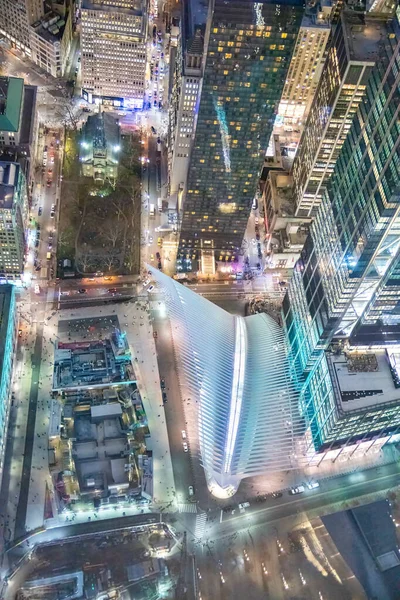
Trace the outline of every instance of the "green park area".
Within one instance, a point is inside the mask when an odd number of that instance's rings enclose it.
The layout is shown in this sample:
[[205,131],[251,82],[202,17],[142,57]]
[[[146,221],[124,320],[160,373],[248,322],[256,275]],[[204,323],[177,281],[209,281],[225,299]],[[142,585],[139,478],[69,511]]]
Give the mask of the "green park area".
[[79,157],[79,132],[67,129],[65,139],[63,174],[60,202],[60,217],[57,256],[58,268],[58,276],[63,276],[64,268],[69,266],[79,276],[100,271],[112,274],[137,274],[140,269],[140,224],[141,202],[140,166],[139,162],[140,142],[136,135],[122,136],[117,175],[115,181],[96,182],[92,177],[83,177]]

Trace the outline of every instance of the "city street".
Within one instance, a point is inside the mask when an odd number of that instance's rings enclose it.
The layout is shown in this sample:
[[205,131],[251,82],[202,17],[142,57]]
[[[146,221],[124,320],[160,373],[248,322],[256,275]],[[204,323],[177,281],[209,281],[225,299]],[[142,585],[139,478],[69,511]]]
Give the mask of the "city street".
[[29,252],[26,265],[25,274],[32,273],[32,280],[40,286],[42,281],[46,287],[49,279],[53,277],[56,267],[57,228],[61,180],[62,174],[62,157],[63,137],[62,130],[48,130],[47,134],[42,128],[39,140],[38,155],[41,160],[40,166],[36,169],[35,174],[32,209],[31,213],[32,221],[32,228],[29,241]]

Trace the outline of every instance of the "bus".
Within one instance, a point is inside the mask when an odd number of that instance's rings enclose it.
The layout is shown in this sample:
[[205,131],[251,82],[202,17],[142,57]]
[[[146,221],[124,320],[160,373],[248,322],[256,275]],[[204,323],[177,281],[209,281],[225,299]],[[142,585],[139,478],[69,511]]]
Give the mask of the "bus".
[[155,216],[155,206],[154,204],[150,204],[150,213],[149,211],[150,216]]

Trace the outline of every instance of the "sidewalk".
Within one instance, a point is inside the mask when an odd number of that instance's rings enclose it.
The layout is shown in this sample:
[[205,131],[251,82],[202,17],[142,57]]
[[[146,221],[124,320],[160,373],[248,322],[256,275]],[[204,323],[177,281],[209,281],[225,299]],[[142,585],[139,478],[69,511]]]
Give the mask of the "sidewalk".
[[[54,411],[53,402],[51,398],[54,348],[50,340],[48,324],[56,322],[57,315],[53,316],[48,320],[49,315],[44,314],[43,342],[40,369],[39,386],[32,458],[31,480],[30,482],[26,520],[27,530],[35,529],[43,525],[46,490],[46,483],[53,500],[53,486],[49,472],[48,453],[48,433],[50,418]],[[47,292],[52,293],[51,289]]]
[[126,330],[127,334],[127,339],[135,359],[134,367],[138,382],[138,386],[147,418],[150,434],[146,442],[147,448],[153,452],[153,469],[154,501],[168,503],[173,501],[175,497],[175,487],[170,453],[168,436],[164,412],[153,331],[148,310],[145,302],[137,302],[117,311],[122,328],[127,324]]
[[398,461],[400,457],[399,453],[392,443],[382,447],[378,443],[373,446],[371,440],[360,444],[357,449],[353,446],[348,447],[340,453],[340,449],[331,452],[326,457],[322,454],[314,455],[311,465],[304,467],[304,475],[311,478],[320,479],[334,477],[345,474],[385,465]]

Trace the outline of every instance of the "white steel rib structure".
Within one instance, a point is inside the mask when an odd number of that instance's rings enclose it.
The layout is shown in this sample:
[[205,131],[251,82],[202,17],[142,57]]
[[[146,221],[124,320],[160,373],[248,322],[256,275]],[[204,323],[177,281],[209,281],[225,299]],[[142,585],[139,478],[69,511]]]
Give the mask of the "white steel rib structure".
[[234,495],[242,478],[296,468],[296,443],[305,431],[298,413],[298,397],[294,381],[291,376],[283,331],[273,319],[263,313],[242,318],[232,315],[186,287],[155,269],[151,269],[154,278],[164,291],[171,327],[178,376],[185,403],[189,401],[195,419],[186,418],[192,452],[198,450],[210,492],[219,498]]

